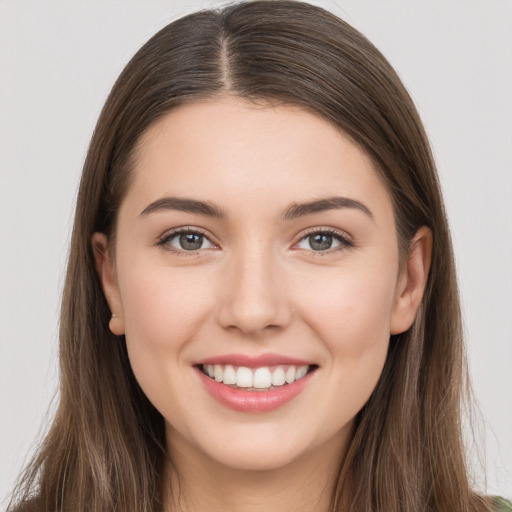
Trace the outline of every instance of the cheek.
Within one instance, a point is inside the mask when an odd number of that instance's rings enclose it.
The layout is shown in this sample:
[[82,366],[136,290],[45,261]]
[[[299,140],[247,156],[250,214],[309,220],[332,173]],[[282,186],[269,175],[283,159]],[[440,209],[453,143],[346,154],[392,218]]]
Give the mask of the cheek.
[[123,310],[125,317],[127,337],[135,337],[138,343],[151,344],[156,348],[160,345],[161,350],[171,346],[176,350],[176,344],[184,343],[193,334],[194,330],[205,314],[210,300],[211,292],[208,288],[208,280],[203,279],[201,273],[184,272],[176,269],[156,268],[138,272],[132,271],[121,284],[121,294],[123,298]]
[[123,280],[120,285],[125,321],[125,337],[131,365],[135,375],[141,387],[154,403],[165,389],[167,393],[178,392],[182,384],[176,371],[178,366],[188,363],[183,356],[184,350],[190,340],[194,338],[207,315],[213,291],[204,284],[209,282],[201,277],[201,273],[193,273],[162,267],[139,264],[123,274]]
[[328,275],[323,280],[317,276],[310,286],[305,282],[303,293],[307,288],[308,293],[304,293],[304,315],[331,339],[333,337],[340,340],[349,342],[351,338],[361,336],[365,339],[359,340],[371,342],[373,337],[367,335],[374,333],[379,337],[384,333],[388,336],[395,292],[395,274],[390,272],[384,275],[376,269],[365,269],[361,271],[342,271]]
[[351,365],[365,373],[366,368],[371,372],[377,368],[381,368],[386,355],[389,340],[391,315],[394,302],[396,279],[395,273],[377,264],[358,268],[347,268],[317,276],[309,283],[305,279],[301,284],[301,316],[318,335],[330,354],[330,360],[333,365],[342,364],[346,367]]
[[377,274],[368,269],[361,273],[352,272],[345,274],[340,272],[338,279],[327,279],[323,282],[317,278],[313,283],[319,292],[304,294],[302,318],[321,341],[325,355],[322,376],[326,381],[325,392],[315,405],[320,415],[328,418],[329,432],[333,435],[351,422],[370,397],[380,377],[386,359],[390,333],[390,320],[394,295],[394,274],[383,280],[382,273]]

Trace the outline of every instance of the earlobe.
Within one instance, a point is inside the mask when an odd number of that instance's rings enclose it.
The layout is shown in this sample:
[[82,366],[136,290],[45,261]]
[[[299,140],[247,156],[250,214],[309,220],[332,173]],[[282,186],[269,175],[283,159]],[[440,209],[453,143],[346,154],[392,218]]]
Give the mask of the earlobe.
[[432,251],[432,231],[427,227],[423,226],[417,232],[411,242],[407,260],[401,272],[398,280],[393,311],[391,319],[390,334],[399,334],[409,329],[413,322],[422,300],[428,278],[430,268]]
[[116,276],[114,263],[108,247],[108,240],[105,234],[101,233],[94,233],[91,240],[95,262],[96,270],[100,280],[103,292],[112,313],[112,316],[109,322],[109,327],[112,332],[117,335],[124,335],[124,320],[121,300]]

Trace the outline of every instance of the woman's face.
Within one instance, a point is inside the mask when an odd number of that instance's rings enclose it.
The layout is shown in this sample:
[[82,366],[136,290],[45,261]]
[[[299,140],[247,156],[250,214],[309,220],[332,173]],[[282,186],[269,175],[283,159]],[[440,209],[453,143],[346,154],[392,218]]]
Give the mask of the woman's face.
[[390,333],[408,329],[418,305],[407,295],[411,288],[410,269],[401,273],[392,203],[369,158],[346,136],[319,117],[295,107],[259,106],[235,99],[201,101],[179,107],[151,127],[139,141],[133,179],[120,208],[114,258],[110,258],[103,235],[96,234],[93,241],[106,297],[117,318],[110,324],[113,332],[124,334],[133,371],[143,391],[165,419],[169,450],[239,469],[275,469],[319,453],[341,454],[350,434],[354,418],[372,393],[385,362]]

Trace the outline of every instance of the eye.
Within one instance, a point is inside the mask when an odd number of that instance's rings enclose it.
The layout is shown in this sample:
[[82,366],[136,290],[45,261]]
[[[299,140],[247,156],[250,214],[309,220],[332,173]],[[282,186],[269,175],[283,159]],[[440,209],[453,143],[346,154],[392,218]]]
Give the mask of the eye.
[[327,251],[332,252],[352,246],[352,242],[339,233],[331,230],[316,230],[301,238],[301,239],[297,245],[298,248],[302,249],[311,250],[317,252]]
[[183,229],[181,230],[177,230],[167,234],[160,240],[158,245],[160,245],[173,252],[196,252],[202,249],[208,249],[217,247],[202,233],[188,229]]

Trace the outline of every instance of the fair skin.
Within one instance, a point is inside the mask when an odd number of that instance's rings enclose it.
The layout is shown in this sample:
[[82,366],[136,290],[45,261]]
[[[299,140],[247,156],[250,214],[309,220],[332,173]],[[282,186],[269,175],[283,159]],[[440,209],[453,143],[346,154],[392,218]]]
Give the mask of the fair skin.
[[[180,475],[181,509],[188,511],[326,511],[328,506],[333,478],[349,442],[354,419],[373,391],[383,368],[390,335],[409,329],[420,303],[429,270],[431,241],[429,229],[419,229],[404,265],[400,267],[392,203],[370,160],[349,138],[320,118],[297,107],[257,105],[238,99],[225,98],[195,102],[179,107],[154,124],[139,140],[133,179],[119,209],[114,254],[104,234],[96,233],[93,239],[97,267],[109,306],[116,316],[109,325],[114,334],[124,334],[133,371],[144,392],[165,419],[168,451]],[[299,394],[268,411],[241,410],[226,406],[208,391],[200,361],[236,354],[249,358],[267,354],[306,361],[309,370]],[[154,203],[168,197],[215,204],[217,215],[172,201]],[[290,215],[290,206],[335,197],[349,198],[327,207],[297,209]],[[273,387],[280,392],[288,385]],[[245,393],[267,393],[251,389]]]

